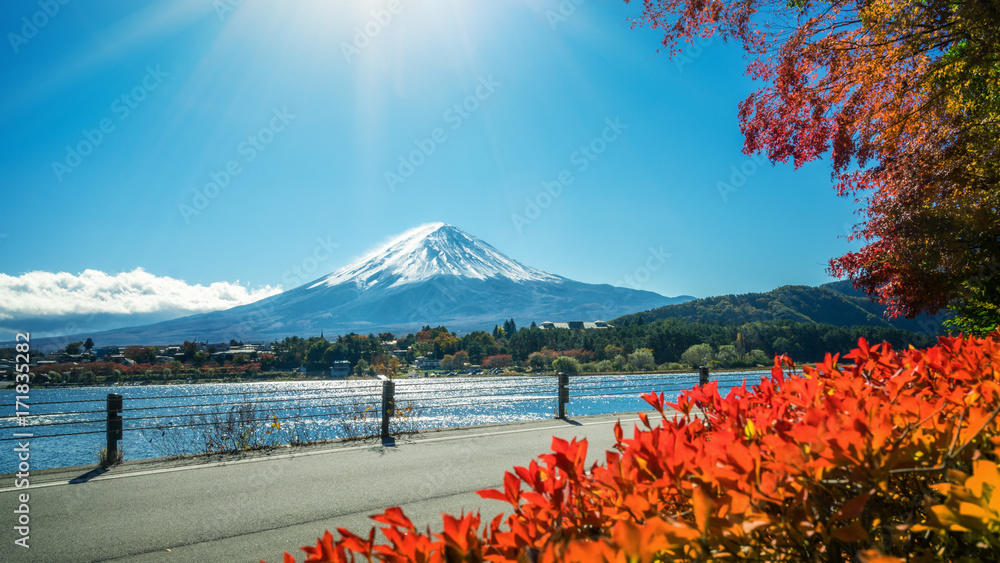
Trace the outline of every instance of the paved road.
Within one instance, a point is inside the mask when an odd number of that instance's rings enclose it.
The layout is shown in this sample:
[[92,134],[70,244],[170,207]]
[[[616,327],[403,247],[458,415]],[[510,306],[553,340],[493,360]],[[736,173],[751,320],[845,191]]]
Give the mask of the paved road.
[[396,504],[402,507],[416,524],[440,530],[440,512],[481,511],[486,520],[507,509],[506,503],[478,498],[476,490],[501,487],[503,472],[515,465],[525,465],[536,455],[549,450],[552,436],[588,438],[590,460],[603,459],[603,452],[614,444],[612,426],[620,418],[628,433],[636,415],[585,417],[572,421],[549,420],[430,432],[385,445],[378,441],[330,445],[197,461],[130,463],[102,474],[79,468],[32,473],[30,490],[30,549],[14,546],[15,509],[23,489],[13,490],[13,477],[7,474],[0,483],[0,561],[135,561],[139,562],[222,561],[280,561],[283,549],[305,558],[298,546],[313,544],[325,529],[343,527],[362,534],[372,526],[368,517]]

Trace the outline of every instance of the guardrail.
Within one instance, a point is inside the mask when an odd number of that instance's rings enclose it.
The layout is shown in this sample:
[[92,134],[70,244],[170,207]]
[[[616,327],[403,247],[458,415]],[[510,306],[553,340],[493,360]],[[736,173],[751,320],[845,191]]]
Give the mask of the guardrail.
[[[32,403],[36,407],[67,407],[43,414],[50,421],[29,425],[34,440],[104,434],[109,459],[113,459],[126,432],[144,433],[187,431],[196,436],[199,428],[210,427],[218,432],[214,445],[218,451],[224,451],[227,445],[238,446],[260,437],[245,434],[262,430],[268,435],[282,424],[299,424],[310,419],[344,421],[342,430],[350,434],[350,424],[360,425],[354,435],[326,436],[322,439],[369,436],[387,437],[408,430],[399,423],[414,412],[478,412],[491,405],[519,403],[534,404],[537,412],[544,411],[539,405],[554,405],[552,415],[565,420],[575,401],[630,395],[637,396],[650,391],[675,393],[709,381],[708,367],[693,374],[635,374],[627,378],[580,375],[497,377],[456,380],[414,380],[344,381],[302,388],[265,389],[249,391],[173,394],[128,397],[114,392],[102,398]],[[722,373],[715,376],[721,387],[738,385],[745,373]],[[17,416],[0,416],[0,428],[22,431],[28,428],[9,425]],[[0,442],[20,439],[15,437],[0,437]]]

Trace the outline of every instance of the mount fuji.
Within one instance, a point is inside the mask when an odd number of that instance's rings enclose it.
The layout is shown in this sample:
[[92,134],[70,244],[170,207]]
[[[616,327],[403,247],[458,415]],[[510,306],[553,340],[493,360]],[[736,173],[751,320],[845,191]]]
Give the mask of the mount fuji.
[[326,276],[256,302],[221,311],[200,314],[144,326],[112,330],[90,335],[99,344],[161,344],[191,340],[217,342],[230,340],[268,341],[292,335],[304,335],[414,331],[425,325],[444,325],[454,331],[486,330],[510,317],[523,327],[533,322],[603,320],[694,299],[687,296],[669,298],[653,292],[578,282],[521,264],[479,239],[451,225],[436,222],[408,231],[354,262]]

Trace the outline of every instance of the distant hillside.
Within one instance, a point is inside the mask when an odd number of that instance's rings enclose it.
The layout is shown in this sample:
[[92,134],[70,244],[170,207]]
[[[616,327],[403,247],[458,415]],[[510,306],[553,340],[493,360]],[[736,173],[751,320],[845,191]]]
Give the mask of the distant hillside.
[[783,286],[769,292],[719,296],[670,305],[621,317],[614,322],[618,324],[629,324],[637,321],[648,322],[660,319],[680,318],[696,322],[720,323],[729,325],[760,321],[812,322],[846,327],[857,326],[876,326],[897,328],[927,335],[942,334],[940,319],[925,316],[913,319],[897,318],[890,319],[885,316],[885,307],[872,301],[860,291],[854,289],[849,281],[838,281],[818,287],[802,286]]

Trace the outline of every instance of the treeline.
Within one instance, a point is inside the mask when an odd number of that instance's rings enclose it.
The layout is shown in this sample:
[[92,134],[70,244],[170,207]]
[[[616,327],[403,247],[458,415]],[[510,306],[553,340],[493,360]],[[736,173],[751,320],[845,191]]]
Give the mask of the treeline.
[[[874,343],[886,341],[897,348],[930,346],[936,342],[934,338],[890,327],[872,326],[843,327],[811,322],[761,321],[738,324],[702,323],[673,318],[648,322],[638,319],[632,323],[605,329],[580,330],[566,329],[517,328],[513,318],[491,332],[476,331],[460,337],[443,326],[434,328],[426,326],[419,332],[397,339],[390,333],[360,335],[352,333],[335,339],[289,337],[272,344],[273,364],[264,368],[324,370],[336,361],[350,361],[352,368],[385,365],[394,357],[407,365],[421,355],[444,359],[456,367],[465,361],[474,365],[502,365],[498,360],[508,357],[511,364],[526,367],[539,367],[539,355],[544,356],[546,369],[553,359],[563,355],[575,358],[581,365],[609,361],[617,368],[626,367],[632,354],[650,352],[653,367],[675,364],[718,361],[729,366],[769,363],[776,354],[787,354],[798,362],[820,362],[826,353],[845,353],[856,346],[860,337]],[[707,345],[712,354],[707,355],[704,347],[698,348],[697,361],[689,352],[692,346]],[[457,357],[463,362],[450,362]]]
[[827,352],[843,354],[856,347],[859,337],[874,343],[886,341],[896,348],[933,346],[936,339],[891,327],[869,326],[842,327],[811,322],[761,321],[738,324],[692,322],[686,319],[670,318],[647,322],[638,317],[629,323],[605,329],[541,329],[534,325],[518,328],[512,318],[494,327],[493,332],[477,331],[459,337],[444,326],[425,328],[400,338],[390,333],[361,335],[352,333],[329,340],[323,337],[288,337],[273,343],[270,352],[239,353],[230,359],[224,357],[212,358],[188,341],[181,347],[183,358],[165,363],[157,362],[156,347],[127,347],[124,356],[138,363],[130,366],[104,361],[37,366],[31,373],[51,382],[86,383],[139,380],[149,381],[254,378],[301,370],[316,373],[328,372],[336,361],[349,361],[353,375],[395,374],[405,372],[420,356],[441,360],[441,369],[458,370],[475,365],[488,369],[514,368],[534,372],[621,372],[684,369],[701,365],[716,367],[748,367],[770,365],[775,355],[787,354],[800,364],[821,361]]

